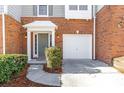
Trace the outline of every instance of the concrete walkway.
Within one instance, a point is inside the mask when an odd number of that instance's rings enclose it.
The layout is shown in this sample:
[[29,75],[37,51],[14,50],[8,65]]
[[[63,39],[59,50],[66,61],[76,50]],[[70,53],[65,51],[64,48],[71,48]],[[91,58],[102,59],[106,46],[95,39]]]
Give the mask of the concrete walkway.
[[124,86],[124,74],[123,74],[119,72],[115,69],[111,67],[110,67],[104,63],[99,61],[87,60],[64,60],[63,65],[63,74],[61,76],[62,87],[76,87],[80,86],[84,87],[89,86],[99,86],[99,87],[103,86],[107,87],[112,86]]
[[60,86],[61,85],[60,82],[60,74],[54,74],[48,73],[43,71],[43,65],[31,65],[28,70],[28,72],[26,77],[30,80],[34,82],[46,85],[53,86]]
[[43,66],[41,65],[31,65],[28,70],[27,77],[30,80],[34,82],[39,83],[46,85],[56,86],[69,87],[78,87],[95,86],[99,87],[104,86],[104,87],[115,86],[124,86],[124,74],[123,74],[119,72],[115,69],[102,62],[98,61],[88,60],[64,60],[63,63],[63,72],[60,76],[60,74],[54,74],[48,73],[43,71]]

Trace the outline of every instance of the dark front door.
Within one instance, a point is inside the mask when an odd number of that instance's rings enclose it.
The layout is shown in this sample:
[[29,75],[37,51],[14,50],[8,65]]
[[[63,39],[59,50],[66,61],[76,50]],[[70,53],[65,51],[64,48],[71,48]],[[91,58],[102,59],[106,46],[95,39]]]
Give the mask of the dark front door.
[[48,34],[38,34],[38,60],[44,60],[45,58],[45,48],[49,47],[48,46]]

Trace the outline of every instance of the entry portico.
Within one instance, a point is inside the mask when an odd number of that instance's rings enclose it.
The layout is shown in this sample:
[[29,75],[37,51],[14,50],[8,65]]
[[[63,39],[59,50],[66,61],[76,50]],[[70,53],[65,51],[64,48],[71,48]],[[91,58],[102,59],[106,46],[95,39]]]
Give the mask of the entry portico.
[[[27,50],[28,60],[31,60],[32,58],[31,56],[33,56],[33,58],[38,58],[42,58],[44,54],[44,50],[46,47],[55,46],[55,30],[57,26],[53,23],[50,21],[34,21],[34,22],[24,25],[25,28],[27,28]],[[31,37],[31,33],[33,33],[33,52],[31,52],[31,42],[32,44]]]

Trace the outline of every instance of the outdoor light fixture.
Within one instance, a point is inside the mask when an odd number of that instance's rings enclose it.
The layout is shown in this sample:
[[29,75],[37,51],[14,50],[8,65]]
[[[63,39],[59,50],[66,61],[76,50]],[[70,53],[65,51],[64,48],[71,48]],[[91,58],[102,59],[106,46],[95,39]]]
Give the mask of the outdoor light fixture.
[[124,26],[124,16],[122,16],[122,17],[118,24],[117,23],[118,28],[123,28]]
[[27,35],[25,35],[24,38],[27,38]]
[[79,34],[79,30],[76,30],[76,33]]
[[58,38],[60,38],[58,34],[57,37]]

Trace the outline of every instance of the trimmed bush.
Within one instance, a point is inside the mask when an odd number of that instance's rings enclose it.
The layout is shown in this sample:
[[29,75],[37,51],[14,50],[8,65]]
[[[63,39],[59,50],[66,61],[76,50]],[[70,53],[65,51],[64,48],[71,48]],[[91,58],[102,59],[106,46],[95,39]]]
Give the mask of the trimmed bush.
[[47,63],[47,67],[50,68],[60,68],[62,64],[62,53],[60,48],[56,47],[49,47],[51,48],[47,48],[46,47],[45,52]]
[[27,62],[27,56],[26,55],[18,54],[8,54],[2,55],[1,53],[0,58],[0,83],[4,83],[8,81],[12,78],[12,76],[18,75],[20,71],[24,68]]

